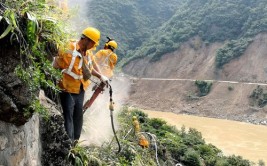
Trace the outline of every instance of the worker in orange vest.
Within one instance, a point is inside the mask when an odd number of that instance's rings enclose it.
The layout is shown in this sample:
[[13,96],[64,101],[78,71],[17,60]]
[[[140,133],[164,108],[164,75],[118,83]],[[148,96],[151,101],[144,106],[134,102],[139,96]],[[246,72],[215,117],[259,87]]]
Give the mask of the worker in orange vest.
[[71,40],[67,49],[60,50],[58,56],[55,57],[53,63],[53,67],[62,70],[62,78],[59,82],[59,86],[61,89],[60,98],[63,111],[65,129],[69,137],[74,141],[80,138],[83,121],[83,106],[85,90],[87,89],[90,83],[89,79],[92,74],[97,77],[103,82],[108,83],[108,78],[100,73],[93,56],[88,54],[87,51],[99,45],[100,36],[100,32],[97,28],[89,27],[83,30],[80,40],[76,41]]
[[144,135],[140,133],[141,131],[140,125],[139,121],[138,121],[136,116],[133,116],[132,118],[133,122],[133,124],[132,122],[134,129],[136,137],[137,135],[138,140],[138,144],[143,148],[148,148],[149,146],[149,142]]
[[132,117],[133,123],[135,134],[138,134],[140,131],[140,125],[139,121],[138,121],[136,116],[134,116]]
[[109,39],[111,38],[107,37],[108,39],[104,46],[104,49],[99,50],[95,55],[95,58],[98,65],[102,74],[108,77],[108,78],[112,78],[113,76],[113,71],[117,63],[117,56],[115,52],[114,54],[115,48],[116,50],[118,46],[116,41],[113,39]]

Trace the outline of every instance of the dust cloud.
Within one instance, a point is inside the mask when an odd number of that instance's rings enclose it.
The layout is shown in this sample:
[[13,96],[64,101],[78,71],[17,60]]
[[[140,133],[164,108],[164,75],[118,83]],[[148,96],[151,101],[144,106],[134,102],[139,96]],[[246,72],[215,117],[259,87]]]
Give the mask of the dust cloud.
[[84,29],[89,26],[93,26],[94,28],[94,21],[89,19],[89,17],[88,17],[90,13],[88,7],[90,6],[90,2],[93,0],[58,0],[59,2],[59,6],[64,10],[68,10],[69,15],[70,13],[70,18],[68,23],[67,24],[70,29],[75,31],[77,34],[73,36],[80,37],[80,35],[83,30]]
[[[86,113],[84,115],[84,120],[82,134],[80,140],[85,145],[90,145],[101,146],[105,142],[110,142],[114,135],[112,130],[110,114],[109,107],[109,89],[106,88],[103,94],[99,94],[98,98],[94,102],[91,107],[92,108],[87,109]],[[122,105],[125,103],[128,98],[128,94],[130,87],[129,80],[123,77],[118,77],[113,79],[110,83],[112,87],[113,93],[114,108],[115,109],[113,114],[114,120],[115,129],[117,130],[119,127],[116,119],[116,115],[118,114],[121,109]],[[92,87],[94,83],[93,82],[86,93],[85,100],[86,101],[93,95]]]

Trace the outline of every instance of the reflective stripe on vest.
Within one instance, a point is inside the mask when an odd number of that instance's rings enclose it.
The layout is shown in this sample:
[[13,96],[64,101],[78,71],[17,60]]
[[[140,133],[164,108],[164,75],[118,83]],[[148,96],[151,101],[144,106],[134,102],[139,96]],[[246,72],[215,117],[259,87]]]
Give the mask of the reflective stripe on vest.
[[105,67],[109,67],[110,68],[109,64],[108,63],[110,56],[114,53],[112,52],[109,54],[108,55],[105,59],[100,65],[101,66]]
[[72,55],[72,59],[70,64],[68,68],[67,69],[63,69],[62,72],[63,73],[65,73],[69,75],[74,78],[74,79],[79,80],[83,79],[83,75],[79,75],[73,72],[72,71],[76,57],[79,56],[81,58],[79,64],[78,68],[79,70],[82,66],[83,60],[82,56],[76,49],[76,43],[74,43],[74,49],[73,51],[69,51]]

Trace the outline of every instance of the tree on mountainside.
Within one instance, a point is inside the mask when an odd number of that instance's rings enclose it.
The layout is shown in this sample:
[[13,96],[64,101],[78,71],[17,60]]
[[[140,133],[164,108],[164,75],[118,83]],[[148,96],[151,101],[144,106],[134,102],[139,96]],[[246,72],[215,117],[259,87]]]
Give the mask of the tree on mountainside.
[[178,7],[181,1],[177,0],[168,0],[168,2],[160,0],[156,1],[150,0],[142,1],[144,0],[132,1],[127,0],[125,1],[113,0],[107,1],[103,1],[91,1],[88,5],[89,10],[88,17],[90,20],[94,20],[97,27],[101,30],[103,37],[110,35],[118,41],[119,45],[117,52],[119,56],[119,60],[124,57],[128,56],[128,53],[132,51],[134,52],[139,47],[153,34],[155,29],[163,24],[173,15],[175,11]]
[[[151,61],[156,61],[160,59],[162,55],[174,51],[180,47],[181,43],[188,41],[191,37],[200,36],[205,43],[232,41],[243,41],[248,40],[258,34],[267,31],[267,14],[266,1],[260,0],[251,1],[247,0],[238,0],[234,1],[230,0],[223,1],[219,0],[191,0],[145,1],[125,1],[121,3],[116,0],[113,0],[106,3],[100,1],[95,2],[91,2],[89,6],[91,15],[90,18],[94,19],[97,26],[106,34],[112,34],[119,39],[119,43],[121,43],[121,47],[119,51],[120,56],[129,60],[138,57],[152,57]],[[223,52],[218,53],[218,59],[226,59],[216,65],[219,67],[228,62],[233,58],[240,56],[250,43],[230,47],[230,46],[226,44]],[[123,60],[123,64],[128,61]],[[112,11],[108,10],[112,7]],[[99,12],[104,14],[98,14]]]

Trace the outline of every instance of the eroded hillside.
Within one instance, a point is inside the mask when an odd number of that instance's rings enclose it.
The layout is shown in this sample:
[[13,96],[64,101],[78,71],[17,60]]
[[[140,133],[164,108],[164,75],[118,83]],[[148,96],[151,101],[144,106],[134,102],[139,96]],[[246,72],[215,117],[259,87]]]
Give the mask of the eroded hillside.
[[150,58],[141,59],[137,59],[131,62],[122,69],[127,74],[139,77],[173,78],[202,79],[227,80],[237,81],[256,82],[262,82],[267,81],[267,69],[266,65],[267,59],[267,45],[266,47],[267,39],[267,34],[262,34],[255,37],[254,41],[248,47],[243,55],[227,64],[221,69],[216,69],[215,65],[216,52],[219,48],[223,47],[223,43],[215,43],[207,45],[198,38],[194,38],[182,45],[180,49],[172,53],[167,54],[163,56],[161,60],[153,63],[149,63]]
[[[254,41],[248,47],[243,55],[227,64],[221,69],[216,69],[215,63],[216,50],[224,45],[221,43],[216,43],[206,46],[199,38],[195,38],[186,43],[178,50],[170,54],[164,55],[161,60],[154,63],[149,63],[149,59],[138,59],[131,62],[124,68],[124,72],[135,77],[169,78],[208,80],[236,81],[240,83],[213,82],[211,91],[207,96],[201,97],[194,97],[197,89],[193,81],[182,81],[168,80],[164,81],[148,80],[133,80],[132,88],[129,103],[131,105],[135,105],[142,108],[163,111],[168,111],[178,113],[184,113],[212,117],[223,118],[244,121],[249,121],[253,123],[265,123],[266,119],[267,111],[266,107],[260,108],[251,104],[251,100],[250,96],[257,87],[257,84],[248,84],[249,82],[260,83],[265,83],[267,80],[267,70],[266,65],[267,48],[265,43],[267,43],[267,34],[262,34],[255,37]],[[267,86],[261,85],[265,90]]]

